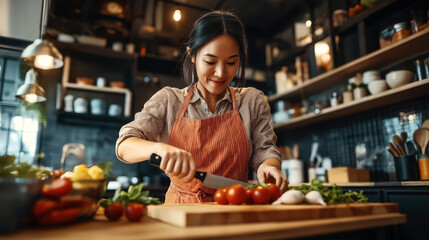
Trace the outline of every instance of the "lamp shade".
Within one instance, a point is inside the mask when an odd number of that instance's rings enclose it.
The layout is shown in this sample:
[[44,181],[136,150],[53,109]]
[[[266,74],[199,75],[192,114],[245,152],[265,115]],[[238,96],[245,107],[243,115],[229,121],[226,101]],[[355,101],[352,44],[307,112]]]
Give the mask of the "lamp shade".
[[46,101],[45,92],[43,88],[38,84],[37,83],[37,73],[32,69],[30,69],[26,74],[26,76],[24,84],[18,88],[16,93],[16,97],[24,100],[31,103],[40,102]]
[[45,39],[36,39],[34,42],[25,48],[21,55],[21,60],[28,66],[46,70],[59,68],[63,66],[63,57],[56,47],[49,41]]

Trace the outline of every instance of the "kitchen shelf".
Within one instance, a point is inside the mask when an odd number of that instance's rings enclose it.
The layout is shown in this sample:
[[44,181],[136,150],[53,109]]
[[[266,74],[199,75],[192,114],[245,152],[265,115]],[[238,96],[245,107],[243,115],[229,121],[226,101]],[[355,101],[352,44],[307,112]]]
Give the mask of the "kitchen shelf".
[[115,51],[111,49],[103,47],[86,44],[74,43],[66,43],[55,40],[53,40],[54,45],[60,49],[64,52],[73,52],[108,58],[118,60],[124,60],[135,61],[137,58],[137,54],[130,54],[125,52]]
[[67,112],[61,110],[57,110],[57,118],[58,122],[83,126],[94,126],[101,127],[106,126],[111,127],[115,127],[119,128],[132,120],[130,117],[112,117],[104,115],[83,114],[79,113]]
[[334,28],[334,34],[339,34],[344,32],[352,28],[362,21],[369,17],[370,17],[376,14],[387,7],[399,1],[397,0],[383,0],[372,7],[367,9],[356,15],[348,20],[342,25],[340,27]]
[[415,98],[422,96],[427,95],[427,89],[429,89],[429,79],[423,79],[423,80],[407,84],[403,86],[385,91],[374,95],[370,95],[358,100],[356,100],[333,107],[323,109],[319,114],[311,113],[293,118],[285,122],[273,125],[275,131],[281,131],[293,129],[328,120],[333,119],[376,108]]
[[[70,73],[71,59],[68,55],[64,59],[64,63],[61,86],[58,87],[57,92],[56,107],[58,114],[58,118],[59,122],[68,123],[81,123],[87,125],[99,125],[100,122],[115,123],[124,123],[130,118],[131,114],[132,97],[132,93],[129,89],[125,88],[102,87],[98,87],[93,85],[83,85],[70,82]],[[122,99],[123,99],[123,117],[100,116],[89,114],[82,114],[66,112],[63,111],[63,104],[64,98],[69,90],[76,90],[80,92],[88,92],[93,95],[101,94],[106,95],[102,97],[109,99],[115,95]],[[88,107],[89,105],[90,99],[86,99],[88,102]]]
[[357,72],[361,72],[372,69],[376,69],[392,65],[396,63],[414,58],[425,53],[429,52],[427,45],[429,41],[429,28],[427,28],[402,40],[387,47],[378,50],[340,66],[327,73],[324,73],[301,84],[283,93],[273,95],[269,96],[268,101],[271,103],[278,100],[289,99],[299,100],[303,96],[309,96],[320,92],[346,82],[348,78],[355,75]]

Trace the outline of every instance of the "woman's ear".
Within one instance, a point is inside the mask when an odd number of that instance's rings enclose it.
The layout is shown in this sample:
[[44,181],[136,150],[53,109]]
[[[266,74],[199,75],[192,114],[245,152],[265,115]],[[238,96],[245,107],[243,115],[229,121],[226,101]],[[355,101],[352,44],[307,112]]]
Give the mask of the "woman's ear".
[[190,48],[188,46],[186,49],[187,53],[191,58],[191,62],[195,64],[195,56],[191,56]]

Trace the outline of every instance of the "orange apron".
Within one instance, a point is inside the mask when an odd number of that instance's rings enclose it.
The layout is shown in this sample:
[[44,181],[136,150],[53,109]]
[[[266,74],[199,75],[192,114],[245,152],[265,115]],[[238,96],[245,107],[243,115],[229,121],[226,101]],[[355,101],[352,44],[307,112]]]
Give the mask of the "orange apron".
[[[248,179],[248,170],[249,148],[247,136],[236,102],[236,97],[232,89],[228,86],[231,95],[233,106],[233,110],[221,115],[205,119],[193,119],[185,118],[184,116],[192,96],[195,83],[190,88],[173,126],[169,139],[168,144],[190,152],[195,160],[196,169],[246,182]],[[214,201],[213,196],[216,190],[203,186],[201,181],[194,178],[191,182],[187,183],[182,180],[171,176],[171,182],[165,198],[165,203],[181,203],[204,202]]]

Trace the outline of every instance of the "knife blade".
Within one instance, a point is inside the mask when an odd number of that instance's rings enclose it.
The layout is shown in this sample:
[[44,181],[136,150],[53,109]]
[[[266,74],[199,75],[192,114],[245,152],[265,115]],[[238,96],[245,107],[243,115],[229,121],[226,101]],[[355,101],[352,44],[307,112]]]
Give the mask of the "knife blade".
[[[218,189],[225,187],[231,186],[232,185],[239,184],[245,187],[249,185],[248,183],[229,178],[224,177],[209,173],[203,171],[199,171],[197,170],[194,177],[195,178],[200,180],[204,186],[211,188]],[[149,163],[152,165],[159,167],[162,159],[158,154],[152,153],[149,159]]]

